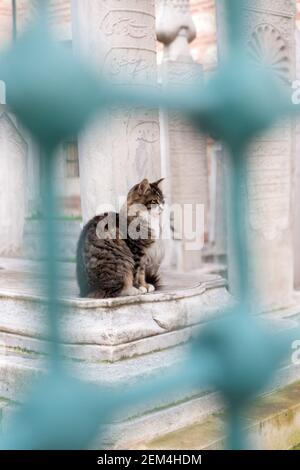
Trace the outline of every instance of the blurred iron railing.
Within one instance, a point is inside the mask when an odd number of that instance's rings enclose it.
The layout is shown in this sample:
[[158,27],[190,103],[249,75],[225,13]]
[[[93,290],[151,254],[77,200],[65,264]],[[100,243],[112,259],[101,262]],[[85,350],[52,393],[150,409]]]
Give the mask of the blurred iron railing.
[[[289,90],[280,89],[269,69],[254,70],[242,46],[243,22],[242,10],[247,0],[225,0],[230,44],[229,55],[206,86],[195,85],[174,94],[160,91],[130,91],[113,89],[105,80],[97,77],[52,38],[48,22],[48,1],[40,1],[38,18],[31,27],[0,59],[0,77],[7,85],[7,103],[20,121],[32,134],[43,150],[46,172],[46,181],[43,193],[46,233],[44,241],[47,258],[45,262],[48,284],[48,312],[49,338],[52,345],[50,366],[47,374],[35,387],[16,417],[12,429],[0,440],[1,449],[75,449],[87,447],[91,441],[116,412],[121,408],[188,383],[201,387],[209,385],[220,391],[228,404],[229,438],[228,448],[241,449],[248,447],[240,416],[250,401],[266,384],[290,350],[291,337],[284,335],[270,336],[257,321],[249,297],[248,251],[243,235],[243,220],[245,216],[240,181],[247,157],[247,147],[257,133],[270,127],[277,119],[297,112],[290,102]],[[143,381],[128,389],[111,390],[85,383],[71,377],[62,360],[59,320],[63,307],[59,301],[58,286],[58,266],[55,260],[57,235],[55,199],[53,184],[53,155],[58,145],[68,137],[78,134],[95,114],[103,112],[113,103],[121,106],[130,104],[179,110],[193,120],[199,131],[206,132],[223,141],[229,153],[233,174],[230,187],[231,227],[230,232],[235,253],[237,277],[240,281],[237,294],[238,302],[230,311],[224,311],[223,317],[209,324],[193,342],[189,357],[183,366],[156,380]]]

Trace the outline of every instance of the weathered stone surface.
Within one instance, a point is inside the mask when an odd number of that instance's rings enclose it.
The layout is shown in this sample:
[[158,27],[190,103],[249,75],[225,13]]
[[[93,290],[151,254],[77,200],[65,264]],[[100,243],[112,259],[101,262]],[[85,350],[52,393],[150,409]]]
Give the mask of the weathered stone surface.
[[[201,391],[189,388],[187,390],[177,391],[166,396],[153,398],[151,402],[139,404],[124,411],[107,430],[105,441],[111,447],[126,449],[131,448],[143,448],[145,442],[165,435],[187,426],[197,425],[207,419],[211,420],[224,405],[219,396],[213,392]],[[185,346],[178,346],[168,350],[160,351],[111,364],[103,363],[80,361],[72,365],[72,373],[82,379],[98,384],[117,385],[122,383],[123,387],[131,384],[141,379],[164,374],[173,366],[184,360],[187,350]],[[13,353],[9,350],[6,356],[0,362],[0,396],[22,402],[24,396],[48,364],[43,358],[21,351]],[[273,381],[265,392],[271,393],[300,379],[300,365],[297,366],[287,362],[277,374]],[[299,328],[299,314],[289,315],[287,311],[279,314],[270,314],[263,317],[269,327],[275,327],[274,331],[281,331],[286,328]],[[97,438],[93,445],[94,449],[99,447],[100,442]]]
[[[292,140],[291,123],[287,120],[276,124],[273,129],[255,138],[252,142],[247,157],[245,174],[241,184],[244,194],[246,219],[245,223],[244,238],[248,247],[248,259],[252,293],[261,310],[277,309],[289,305],[292,301],[294,279],[293,265],[292,218],[291,210],[292,188]],[[287,84],[294,79],[294,2],[289,0],[266,1],[255,0],[244,11],[245,24],[244,41],[254,68],[264,63],[273,71],[279,82]],[[231,249],[229,272],[230,284],[234,291],[237,281]],[[219,39],[221,51],[225,54],[226,44],[224,27]]]
[[6,88],[5,84],[1,79],[0,82],[0,105],[5,105],[6,103]]
[[[158,179],[160,172],[160,132],[157,111],[133,108],[120,109],[116,106],[109,109],[102,123],[95,122],[79,139],[79,149],[82,212],[84,221],[103,211],[103,204],[116,206],[118,197],[127,195],[128,190],[139,181],[146,177],[150,180]],[[108,80],[117,87],[124,86],[133,88],[142,85],[147,87],[156,86],[156,51],[154,5],[154,0],[129,0],[121,2],[117,0],[106,1],[90,0],[84,1],[72,0],[73,38],[76,52],[86,57],[100,75],[104,73]]]
[[[166,275],[167,281],[160,292],[139,297],[98,300],[78,299],[76,286],[74,282],[74,264],[62,265],[63,275],[61,279],[62,290],[69,293],[69,298],[64,298],[61,319],[61,327],[63,335],[63,352],[72,374],[93,383],[127,387],[141,380],[164,375],[173,366],[178,366],[185,359],[189,349],[186,343],[202,324],[219,314],[223,308],[231,302],[231,297],[227,293],[224,280],[217,276],[209,275],[199,277],[192,275]],[[43,271],[40,263],[7,259],[0,259],[0,301],[1,305],[0,334],[0,396],[21,403],[34,382],[47,369],[48,355],[46,306],[38,294],[42,286]],[[118,415],[116,424],[109,429],[106,438],[110,443],[119,441],[126,431],[131,440],[134,435],[131,418],[140,420],[137,429],[144,429],[144,436],[152,436],[157,423],[156,414],[158,410],[171,408],[166,414],[166,424],[174,426],[191,422],[195,405],[188,403],[173,415],[171,406],[195,400],[199,393],[195,386],[187,384],[183,389],[158,396],[144,403],[137,403]],[[154,420],[150,415],[153,411]],[[125,420],[124,428],[121,423]]]
[[26,203],[26,171],[27,145],[20,133],[11,117],[7,112],[4,106],[0,106],[0,153],[1,161],[0,184],[0,255],[10,255],[19,253],[22,245]]
[[[300,414],[299,392],[300,386],[299,381],[279,391],[276,392],[256,401],[249,411],[243,419],[244,426],[249,434],[249,440],[252,449],[259,450],[287,450],[299,444],[300,438],[300,430],[299,426]],[[176,432],[168,432],[165,436],[147,443],[145,442],[131,448],[162,450],[167,449],[183,450],[187,449],[200,450],[214,450],[223,449],[228,447],[226,435],[226,414],[222,412],[203,419],[201,423],[191,426],[186,427]]]
[[[230,303],[231,299],[224,287],[224,282],[212,277],[204,283],[186,274],[179,279],[170,275],[171,284],[177,288],[173,291],[167,284],[162,292],[134,298],[107,299],[102,301],[76,299],[76,289],[74,285],[74,265],[65,265],[63,290],[69,285],[70,298],[64,300],[65,309],[61,321],[64,333],[64,355],[75,360],[67,361],[72,374],[91,383],[127,387],[141,380],[163,375],[186,360],[189,347],[186,341]],[[39,286],[33,287],[32,270],[38,279],[43,275],[39,263],[0,259],[0,266],[5,269],[0,270],[0,300],[3,314],[0,319],[0,395],[6,399],[21,402],[34,383],[47,368],[47,333],[44,325],[46,318],[44,308],[36,291]],[[114,418],[112,424],[107,430],[105,441],[109,447],[126,448],[200,421],[219,410],[223,405],[216,394],[198,388],[189,383],[183,388],[130,407]],[[276,333],[285,329],[299,328],[299,305],[293,309],[262,316],[268,328]],[[282,383],[291,383],[299,378],[299,366],[286,363],[272,383],[271,389],[282,387]],[[92,447],[99,448],[99,438]],[[181,288],[176,286],[181,282]]]
[[[62,265],[66,272],[61,280],[61,288],[65,298],[62,303],[61,327],[66,354],[72,357],[90,360],[114,361],[163,349],[185,342],[191,337],[193,327],[208,320],[221,312],[231,299],[226,289],[226,283],[221,277],[214,275],[181,275],[169,273],[163,273],[164,284],[161,291],[135,297],[95,300],[77,298],[77,289],[74,278],[74,265]],[[10,348],[19,348],[38,353],[43,352],[47,347],[44,343],[47,338],[46,306],[43,302],[40,292],[43,287],[43,273],[40,263],[26,263],[3,260],[0,264],[4,269],[0,270],[0,296],[1,302],[0,339],[8,344]]]
[[203,254],[206,260],[210,260],[212,262],[227,262],[227,238],[226,215],[226,197],[224,197],[228,192],[228,188],[226,188],[225,167],[225,152],[222,145],[219,143],[215,143],[211,146],[210,153],[210,196],[209,219],[209,243],[207,247],[205,247]]
[[[182,114],[178,111],[170,113],[163,113],[163,135],[165,152],[162,156],[165,160],[166,174],[171,176],[168,185],[168,196],[170,203],[177,207],[173,214],[173,226],[177,260],[175,264],[179,270],[189,270],[199,268],[202,263],[201,250],[204,244],[204,235],[206,228],[208,208],[208,178],[206,140],[205,136],[198,133],[187,120],[183,120]],[[164,44],[164,53],[161,68],[161,79],[163,87],[175,93],[181,87],[198,82],[200,87],[203,74],[202,66],[193,61],[189,47],[189,43],[195,38],[196,30],[190,12],[189,0],[179,2],[172,0],[166,0],[158,3],[158,8],[156,30],[158,40]],[[199,221],[201,226],[193,229]],[[201,218],[197,223],[196,217]],[[195,232],[194,239],[192,239],[193,232]],[[181,217],[177,216],[181,213]]]
[[[215,413],[221,409],[223,405],[218,394],[214,393],[207,393],[199,397],[191,399],[182,403],[179,403],[167,408],[155,411],[146,417],[145,415],[132,420],[128,420],[122,423],[113,425],[108,431],[106,437],[106,441],[115,443],[113,448],[120,449],[125,449],[132,448],[139,449],[146,448],[145,441],[147,441],[147,436],[152,436],[155,434],[159,437],[190,425],[195,425],[195,423],[201,422],[212,413]],[[95,441],[95,449],[99,444],[99,439]],[[146,436],[142,440],[141,436]]]

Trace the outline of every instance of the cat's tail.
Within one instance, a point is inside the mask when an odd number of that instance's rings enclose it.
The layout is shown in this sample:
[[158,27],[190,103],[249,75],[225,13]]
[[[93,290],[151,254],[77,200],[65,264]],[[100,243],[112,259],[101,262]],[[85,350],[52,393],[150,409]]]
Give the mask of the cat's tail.
[[98,287],[94,289],[90,288],[88,292],[84,293],[86,294],[81,297],[84,297],[92,299],[99,299],[114,298],[119,297],[123,287],[122,285],[115,286],[113,289],[111,285],[110,285],[106,287],[108,288],[102,288],[102,289]]
[[159,273],[157,272],[151,271],[147,271],[146,274],[146,281],[148,284],[152,284],[155,288],[156,290],[160,288],[162,286],[161,281],[161,277]]
[[112,298],[117,296],[118,295],[109,294],[103,290],[99,290],[99,289],[90,292],[83,296],[84,297],[91,299],[99,299]]
[[80,235],[77,246],[76,261],[76,272],[77,282],[79,287],[80,293],[80,297],[86,297],[89,291],[89,288],[87,280],[87,275],[85,267],[84,257],[83,254],[84,242],[86,227],[84,227],[84,228]]

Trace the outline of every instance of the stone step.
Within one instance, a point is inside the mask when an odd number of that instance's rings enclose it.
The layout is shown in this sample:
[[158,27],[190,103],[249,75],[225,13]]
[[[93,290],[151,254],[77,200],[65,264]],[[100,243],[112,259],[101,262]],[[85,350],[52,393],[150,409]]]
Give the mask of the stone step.
[[[251,448],[259,450],[281,450],[290,449],[298,445],[300,441],[300,380],[282,389],[267,395],[257,400],[249,409],[245,411],[243,416],[244,426],[248,433],[248,437]],[[158,438],[133,447],[134,449],[153,450],[218,450],[226,448],[227,442],[227,415],[226,411],[221,411],[216,413],[212,413],[201,422],[164,435]]]
[[[96,438],[91,447],[96,449],[103,445],[107,448],[121,449],[190,450],[215,450],[225,448],[227,444],[226,435],[227,416],[223,403],[218,393],[206,392],[197,396],[186,398],[168,405],[164,403],[157,403],[155,408],[143,410],[136,407],[129,417],[119,415],[118,420],[109,427],[104,440]],[[252,448],[263,449],[288,449],[300,443],[300,393],[300,382],[294,379],[299,376],[299,367],[290,374],[285,370],[281,370],[276,379],[263,397],[257,400],[249,410],[243,416]],[[7,429],[17,405],[6,399],[1,399],[0,404],[2,421],[0,429]],[[280,390],[276,388],[281,384],[288,382],[292,380],[291,384]]]
[[[75,280],[75,267],[73,263],[62,263],[60,281],[62,291],[60,319],[64,354],[73,375],[93,383],[111,386],[127,386],[142,380],[162,375],[185,359],[187,342],[204,323],[217,316],[233,300],[226,289],[226,281],[219,276],[200,272],[190,274],[162,272],[162,288],[154,293],[132,297],[98,300],[78,298],[78,291]],[[0,395],[8,399],[21,402],[33,383],[47,368],[48,341],[46,307],[43,294],[45,283],[42,264],[36,261],[0,259],[0,304],[1,308],[0,325]],[[144,437],[153,436],[156,428],[155,413],[163,408],[175,426],[172,416],[172,406],[185,402],[187,409],[193,408],[193,400],[204,397],[205,391],[200,392],[191,386],[183,390],[176,390],[166,396],[157,397],[127,410],[117,418],[123,422],[114,423],[111,429],[111,443],[122,439],[124,424],[128,430],[128,435],[135,436],[131,424],[133,419],[140,419],[148,433],[140,434]],[[181,423],[187,424],[194,414],[188,413],[181,418]]]
[[0,397],[0,435],[6,432],[7,428],[9,425],[11,418],[16,410],[18,405],[16,403],[6,399]]
[[[213,392],[188,389],[184,391],[175,391],[167,396],[157,398],[129,409],[119,415],[117,421],[110,426],[106,436],[107,448],[115,447],[119,449],[138,448],[155,437],[158,439],[163,436],[184,428],[196,425],[205,421],[211,422],[224,406],[218,394]],[[90,364],[86,362],[80,362],[73,364],[72,373],[82,379],[97,384],[129,385],[145,377],[149,378],[162,374],[184,358],[185,351],[184,346],[176,348],[126,360],[113,364]],[[10,397],[21,402],[33,383],[43,372],[46,367],[37,356],[25,355],[22,350],[14,356],[5,356],[0,362],[0,369],[1,381],[0,396]],[[284,384],[294,383],[300,377],[300,365],[297,366],[287,363],[277,374],[267,391],[275,396],[274,391],[279,389]],[[6,422],[11,418],[13,407],[9,406],[2,412]],[[101,441],[96,439],[94,447],[98,449]]]
[[[126,387],[141,380],[163,376],[174,366],[179,366],[187,354],[188,340],[208,322],[220,315],[233,301],[226,288],[226,281],[219,276],[200,272],[187,273],[162,272],[163,284],[162,289],[150,294],[122,298],[97,300],[89,299],[79,299],[75,279],[75,263],[61,263],[60,285],[62,289],[60,323],[63,341],[63,352],[72,374],[92,383]],[[0,324],[0,397],[13,401],[22,402],[26,393],[35,381],[47,368],[48,339],[46,307],[43,291],[45,284],[42,265],[38,261],[0,259],[0,305],[1,309]],[[112,423],[107,434],[107,442],[111,446],[125,448],[136,443],[148,441],[162,434],[192,425],[220,410],[222,403],[210,390],[200,390],[190,385],[181,389],[133,406],[120,414],[117,421]],[[261,321],[267,323],[268,328],[275,332],[299,327],[299,298],[295,298],[295,303],[291,309],[260,315]],[[300,376],[299,367],[287,365],[277,374],[273,384],[274,389],[298,380]]]
[[[75,266],[70,263],[62,263],[60,287],[63,296],[62,301],[61,328],[66,355],[74,359],[87,360],[91,362],[107,361],[112,362],[169,348],[187,342],[198,325],[218,315],[232,300],[226,288],[226,280],[216,275],[199,273],[185,274],[162,271],[162,287],[154,293],[132,297],[122,297],[114,299],[95,300],[78,298],[78,290],[75,279]],[[0,341],[5,342],[8,353],[15,348],[39,354],[47,351],[47,320],[43,292],[45,285],[42,266],[35,262],[0,259],[0,298],[2,314],[0,320]]]

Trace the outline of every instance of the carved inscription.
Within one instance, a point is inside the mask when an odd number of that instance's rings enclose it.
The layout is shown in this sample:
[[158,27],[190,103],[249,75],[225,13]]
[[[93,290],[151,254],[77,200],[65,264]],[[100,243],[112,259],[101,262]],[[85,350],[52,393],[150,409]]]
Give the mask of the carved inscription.
[[[182,114],[176,111],[168,114],[168,135],[171,160],[171,169],[173,198],[178,202],[184,202],[189,200],[198,203],[202,203],[206,206],[208,197],[207,178],[206,141],[205,137],[200,134],[192,127],[191,123],[182,118]],[[201,81],[201,67],[193,62],[183,63],[178,62],[174,63],[165,63],[166,83],[174,89],[182,84],[191,83],[197,80]]]
[[280,12],[281,15],[293,15],[295,11],[295,2],[292,0],[251,0],[251,6],[250,4],[251,9],[259,9],[267,11],[271,13],[275,13]]
[[250,224],[253,229],[259,230],[266,239],[271,240],[279,236],[281,232],[289,227],[290,221],[291,173],[291,162],[290,158],[291,146],[291,140],[289,123],[285,123],[285,125],[257,140],[252,144],[248,159],[247,178],[247,189],[249,204],[249,214]]
[[[208,191],[208,177],[206,147],[206,139],[194,129],[191,123],[185,119],[180,112],[176,112],[168,113],[167,120],[167,132],[170,166],[172,197],[173,202],[180,205],[189,204],[191,209],[190,220],[185,222],[187,225],[196,223],[196,218],[197,206],[202,204],[204,207],[205,216],[207,216]],[[202,71],[201,66],[192,62],[170,62],[166,61],[164,65],[165,84],[175,92],[178,87],[196,81],[200,82],[202,78]],[[181,261],[178,261],[187,269],[197,268],[201,263],[201,254],[200,250],[195,253],[186,250],[187,240],[182,230],[182,224],[179,218],[175,218],[172,223],[175,239],[181,240]]]
[[[265,239],[270,240],[276,239],[282,231],[288,229],[290,222],[291,152],[291,123],[287,121],[273,130],[255,139],[252,144],[248,159],[247,190],[249,201],[249,214],[250,226],[261,233]],[[254,67],[258,67],[262,64],[266,65],[281,82],[289,83],[291,73],[291,69],[287,43],[283,38],[279,29],[268,23],[261,22],[249,30],[248,41],[248,51]]]
[[153,31],[149,22],[148,15],[142,12],[118,11],[114,10],[109,12],[104,18],[101,24],[100,28],[104,34],[108,37],[115,36],[122,38],[123,37],[129,37],[135,39],[143,39],[148,37],[153,38]]
[[[81,195],[84,221],[99,211],[98,207],[101,201],[116,206],[119,196],[127,194],[129,187],[145,176],[151,180],[159,179],[160,171],[160,152],[158,111],[151,113],[146,111],[116,106],[108,110],[100,126],[96,122],[92,130],[80,138],[79,147],[80,169],[82,184]],[[86,51],[99,73],[104,75],[115,87],[123,86],[135,88],[143,85],[150,86],[157,86],[156,72],[157,68],[156,55],[155,20],[154,0],[87,0],[83,2],[76,2],[78,16],[74,30],[74,37],[78,50]],[[99,174],[106,174],[103,182],[99,186]]]
[[114,48],[106,55],[104,66],[105,74],[117,85],[134,83],[135,85],[144,84],[154,84],[156,75],[154,66],[153,65],[153,59],[155,59],[155,52],[145,50],[130,48]]
[[138,122],[130,121],[129,119],[127,126],[127,136],[129,144],[129,152],[128,159],[132,168],[135,169],[134,174],[137,175],[137,180],[141,180],[149,175],[156,175],[158,174],[156,161],[154,161],[153,157],[157,152],[159,148],[160,131],[158,121],[150,117],[146,118]]

